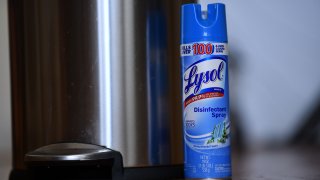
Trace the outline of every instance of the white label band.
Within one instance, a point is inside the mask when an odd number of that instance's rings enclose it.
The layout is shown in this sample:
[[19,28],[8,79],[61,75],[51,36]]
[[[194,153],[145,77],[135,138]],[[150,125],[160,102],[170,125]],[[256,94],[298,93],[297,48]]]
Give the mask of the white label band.
[[204,55],[228,55],[228,48],[227,43],[220,43],[202,42],[195,42],[197,43],[184,44],[180,45],[180,54],[182,57],[185,56]]

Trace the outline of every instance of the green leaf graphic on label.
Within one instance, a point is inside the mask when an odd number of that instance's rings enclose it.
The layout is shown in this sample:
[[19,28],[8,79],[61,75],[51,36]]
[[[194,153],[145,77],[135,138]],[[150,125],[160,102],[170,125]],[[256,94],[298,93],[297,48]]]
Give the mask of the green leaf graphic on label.
[[216,125],[213,130],[211,134],[211,140],[210,138],[207,142],[207,144],[213,143],[215,142],[215,138],[217,138],[217,142],[220,143],[225,143],[228,138],[228,136],[226,126],[224,121],[222,125],[222,123]]

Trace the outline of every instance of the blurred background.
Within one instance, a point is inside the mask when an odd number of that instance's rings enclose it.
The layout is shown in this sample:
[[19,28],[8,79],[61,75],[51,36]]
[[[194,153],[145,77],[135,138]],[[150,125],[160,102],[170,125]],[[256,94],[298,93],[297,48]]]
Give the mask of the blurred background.
[[[198,2],[204,5],[211,2],[222,2],[226,4],[230,55],[230,71],[231,77],[230,81],[232,120],[237,131],[233,138],[242,143],[237,143],[246,149],[255,149],[276,147],[294,144],[320,144],[320,120],[319,116],[320,110],[320,61],[319,57],[320,47],[320,0],[286,0],[278,1],[274,0],[264,1],[251,0],[235,1],[206,1],[202,0]],[[0,179],[7,179],[11,166],[11,121],[10,82],[8,36],[8,21],[7,0],[0,0]]]

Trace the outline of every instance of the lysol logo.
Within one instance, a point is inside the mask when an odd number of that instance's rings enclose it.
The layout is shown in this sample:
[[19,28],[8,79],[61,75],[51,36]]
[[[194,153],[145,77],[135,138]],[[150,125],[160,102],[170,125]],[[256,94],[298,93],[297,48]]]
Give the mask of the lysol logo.
[[201,87],[203,83],[215,82],[218,78],[219,81],[223,80],[224,61],[221,61],[217,69],[212,69],[205,71],[199,72],[198,74],[198,66],[196,65],[194,65],[191,69],[188,74],[185,74],[184,79],[187,83],[187,84],[184,89],[184,93],[187,94],[193,86],[195,86],[194,91],[193,93],[196,94],[201,90]]
[[220,59],[212,59],[208,60],[195,64],[188,68],[184,74],[184,80],[183,84],[184,90],[184,105],[186,106],[191,103],[203,99],[217,97],[222,97],[224,94],[224,86],[225,66],[225,62]]

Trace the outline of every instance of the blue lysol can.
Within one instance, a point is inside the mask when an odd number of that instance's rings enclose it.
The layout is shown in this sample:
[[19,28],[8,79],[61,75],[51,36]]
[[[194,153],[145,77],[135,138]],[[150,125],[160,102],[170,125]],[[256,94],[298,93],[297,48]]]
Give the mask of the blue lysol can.
[[225,9],[225,4],[208,4],[206,19],[202,17],[201,8],[200,4],[187,4],[182,6],[181,23],[181,47],[180,45],[182,72],[183,114],[184,140],[184,152],[185,178],[196,179],[208,178],[217,179],[227,179],[231,178],[231,164],[230,131],[229,98],[228,73],[228,60],[227,33]]

